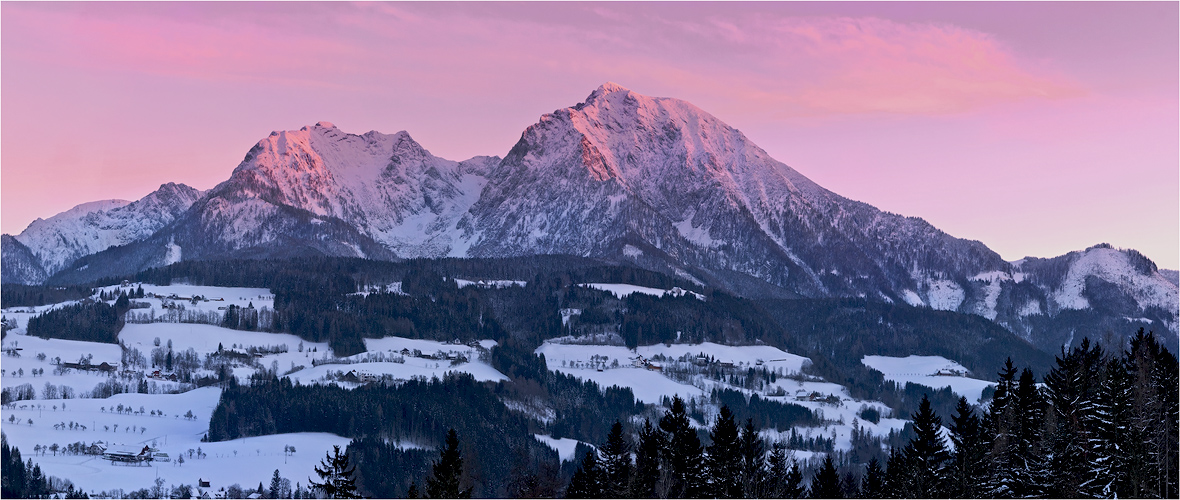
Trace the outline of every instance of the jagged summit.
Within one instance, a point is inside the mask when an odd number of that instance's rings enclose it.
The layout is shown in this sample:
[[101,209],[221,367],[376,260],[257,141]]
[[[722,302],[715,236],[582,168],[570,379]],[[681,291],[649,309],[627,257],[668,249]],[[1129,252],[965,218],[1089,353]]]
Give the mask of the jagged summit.
[[[272,213],[281,206],[302,210],[319,217],[339,219],[354,227],[363,235],[404,256],[426,256],[448,253],[454,241],[450,234],[456,221],[478,197],[487,178],[483,177],[500,158],[478,157],[460,163],[434,156],[405,131],[388,135],[373,131],[360,135],[346,133],[326,121],[315,126],[275,133],[257,143],[226,182],[214,189],[214,196],[206,205],[217,210],[216,218],[232,234],[239,234],[257,244],[269,244],[279,235],[267,235],[260,241],[249,234],[258,213]],[[239,200],[247,201],[254,208],[238,211]],[[353,255],[367,256],[358,246]]]
[[630,92],[630,90],[616,83],[608,81],[600,86],[589,95],[582,105],[587,105],[600,98],[609,94],[619,92],[625,93]]
[[626,91],[630,90],[614,82],[608,81],[598,87],[597,91],[601,93],[607,93],[619,91]]

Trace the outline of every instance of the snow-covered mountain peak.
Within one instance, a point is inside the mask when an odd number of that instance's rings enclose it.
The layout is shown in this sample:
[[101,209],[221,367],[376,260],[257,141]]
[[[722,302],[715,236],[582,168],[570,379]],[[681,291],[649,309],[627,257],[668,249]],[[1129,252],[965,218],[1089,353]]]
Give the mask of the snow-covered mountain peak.
[[1155,264],[1137,251],[1117,249],[1105,244],[1093,246],[1081,252],[1072,252],[1067,255],[1069,265],[1061,285],[1054,291],[1053,298],[1062,309],[1084,309],[1092,306],[1091,299],[1105,287],[1116,289],[1132,298],[1140,308],[1156,307],[1175,315],[1180,313],[1180,297],[1177,286],[1158,271]]
[[315,126],[321,128],[337,128],[332,122],[324,121],[318,121]]
[[167,183],[161,185],[159,189],[134,202],[119,200],[107,200],[82,204],[48,219],[35,221],[19,235],[14,238],[28,248],[48,275],[55,273],[82,256],[98,252],[115,245],[123,245],[147,237],[165,225],[171,222],[199,198],[202,192],[183,184]]
[[[271,206],[262,210],[267,214],[281,206],[304,210],[318,216],[340,219],[400,256],[446,255],[451,250],[453,226],[479,196],[486,178],[499,158],[479,157],[460,163],[434,156],[405,131],[387,135],[374,131],[359,135],[346,133],[327,122],[320,122],[315,126],[279,132],[259,141],[227,181],[217,188],[214,201],[207,205],[219,221],[255,220],[247,211],[222,210],[234,205],[227,200],[254,199]],[[224,223],[244,240],[257,244],[249,234],[249,222]]]
[[608,81],[600,86],[589,95],[583,104],[587,105],[606,95],[617,92],[621,92],[623,93],[630,92],[630,90],[616,83]]
[[116,199],[111,199],[83,203],[75,206],[70,209],[55,215],[47,219],[38,218],[31,223],[20,235],[36,233],[48,225],[58,221],[82,217],[90,213],[108,210],[127,205],[132,202],[126,200]]

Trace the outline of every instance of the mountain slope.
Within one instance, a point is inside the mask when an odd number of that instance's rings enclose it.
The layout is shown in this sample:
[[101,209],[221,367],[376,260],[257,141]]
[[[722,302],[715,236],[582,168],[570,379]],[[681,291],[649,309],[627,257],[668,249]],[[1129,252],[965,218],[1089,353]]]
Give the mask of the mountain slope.
[[201,192],[183,184],[167,183],[138,201],[109,200],[82,204],[48,219],[37,219],[15,238],[33,254],[44,271],[51,275],[61,270],[80,257],[98,252],[114,246],[123,245],[146,238],[174,220],[200,197]]
[[923,298],[925,279],[934,276],[960,281],[986,270],[1006,270],[1009,265],[980,243],[952,238],[919,219],[897,216],[836,195],[774,159],[736,130],[685,101],[643,96],[611,83],[598,88],[583,104],[549,113],[527,130],[499,167],[500,176],[493,179],[472,211],[464,235],[473,239],[470,256],[484,256],[556,253],[618,258],[640,256],[641,243],[681,262],[715,271],[733,271],[753,276],[805,296],[867,296],[889,300],[905,299],[907,290]]
[[0,276],[0,282],[30,285],[42,283],[48,276],[37,258],[30,249],[10,235],[0,235],[0,268],[2,272]]

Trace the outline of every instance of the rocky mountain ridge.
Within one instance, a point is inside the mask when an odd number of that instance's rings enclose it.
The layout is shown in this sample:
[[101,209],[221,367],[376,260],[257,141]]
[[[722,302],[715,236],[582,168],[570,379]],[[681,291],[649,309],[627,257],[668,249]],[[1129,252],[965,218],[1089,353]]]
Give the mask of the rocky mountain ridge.
[[[166,217],[116,233],[130,235],[102,248],[71,241],[59,253],[48,252],[45,237],[13,237],[41,261],[43,274],[63,283],[129,273],[183,259],[328,255],[385,259],[425,257],[496,257],[566,254],[634,264],[749,296],[808,297],[855,297],[981,315],[1049,349],[1095,328],[1118,329],[1146,324],[1176,334],[1178,309],[1177,285],[1138,252],[1100,246],[1054,258],[1006,262],[980,242],[951,237],[921,219],[888,213],[828,191],[769,155],[735,129],[684,100],[647,97],[610,82],[595,90],[584,102],[546,114],[526,130],[504,158],[479,157],[457,162],[435,157],[405,133],[348,135],[326,121],[294,131],[273,132],[250,150],[228,180],[196,198],[177,196]],[[61,236],[103,234],[119,217],[72,215],[41,233]],[[19,271],[35,282],[39,273],[5,237],[5,279]],[[142,201],[88,213],[126,213]]]

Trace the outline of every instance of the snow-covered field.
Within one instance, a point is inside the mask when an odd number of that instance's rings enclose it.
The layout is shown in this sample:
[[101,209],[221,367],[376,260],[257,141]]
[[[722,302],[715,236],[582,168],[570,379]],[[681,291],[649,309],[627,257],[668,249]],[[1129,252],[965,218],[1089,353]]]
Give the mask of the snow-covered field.
[[[150,377],[155,394],[123,393],[104,399],[86,399],[95,386],[111,380],[111,376],[94,371],[70,370],[60,374],[56,362],[71,363],[88,356],[93,366],[105,362],[124,370],[151,372],[159,367],[122,367],[123,355],[119,345],[32,337],[25,334],[28,317],[65,304],[56,304],[31,308],[5,308],[4,317],[17,319],[18,326],[3,341],[4,348],[20,347],[20,356],[0,355],[0,386],[9,389],[30,383],[37,399],[16,401],[0,411],[0,429],[25,458],[33,458],[48,475],[66,479],[90,493],[119,488],[126,491],[152,487],[157,476],[165,481],[165,486],[185,484],[196,486],[199,478],[211,482],[210,492],[238,483],[247,488],[269,482],[276,468],[285,477],[306,487],[308,477],[317,477],[313,469],[333,445],[346,446],[350,439],[330,434],[308,433],[262,436],[217,443],[201,443],[221,390],[209,387],[176,394],[157,393],[192,386]],[[150,359],[153,349],[193,350],[201,360],[220,349],[244,352],[257,347],[265,351],[234,367],[234,375],[245,381],[259,367],[288,373],[301,384],[326,383],[355,387],[328,375],[343,371],[402,379],[441,377],[450,372],[465,372],[484,382],[508,379],[479,358],[480,354],[496,344],[488,339],[471,346],[424,340],[391,337],[365,340],[369,351],[337,361],[327,343],[306,342],[294,335],[234,330],[206,324],[178,323],[129,323],[119,333],[119,341]],[[144,291],[165,297],[134,299],[150,303],[160,316],[165,302],[184,304],[187,310],[220,313],[226,305],[272,307],[273,296],[265,289],[143,285]],[[99,456],[50,451],[53,443],[63,447],[78,442],[101,445],[108,450],[138,452],[149,445],[172,458],[147,465],[113,465]],[[468,361],[401,356],[402,348],[432,356],[440,352],[462,354]],[[72,399],[45,399],[45,384],[72,389]],[[193,295],[225,299],[192,302]],[[210,375],[208,370],[198,369],[195,375]],[[121,287],[107,287],[104,292],[119,291]],[[295,453],[285,453],[287,446],[295,446]],[[314,365],[329,359],[335,363]],[[137,284],[121,290],[135,290]]]
[[920,356],[912,355],[904,358],[869,355],[862,359],[863,364],[882,373],[885,379],[903,384],[907,382],[911,382],[938,389],[950,387],[953,392],[968,399],[973,404],[979,404],[983,390],[994,383],[965,376],[968,370],[958,363],[939,356]]
[[[150,488],[157,477],[164,479],[166,485],[197,484],[198,479],[211,481],[211,491],[237,483],[249,488],[261,482],[267,485],[276,468],[282,476],[306,486],[308,477],[317,477],[313,469],[333,445],[346,446],[349,439],[331,434],[309,433],[263,436],[213,443],[201,442],[220,394],[217,388],[203,388],[180,394],[121,394],[105,399],[36,400],[18,402],[13,408],[2,410],[3,430],[11,445],[19,447],[23,457],[34,459],[46,474],[69,479],[86,491],[93,492],[120,488],[127,490]],[[170,462],[154,462],[150,465],[114,465],[98,456],[66,454],[60,450],[55,453],[47,449],[40,453],[34,451],[36,446],[65,445],[76,442],[91,443],[100,442],[109,450],[139,451],[145,446],[153,446],[170,457]],[[143,407],[144,413],[121,413],[116,411],[119,405],[138,411]],[[297,448],[294,454],[283,453],[287,445]],[[183,416],[190,410],[196,418],[188,419]],[[205,458],[196,458],[198,448]],[[11,416],[22,423],[10,423]],[[183,455],[183,465],[176,459]],[[164,414],[154,416],[153,410]]]
[[506,280],[482,280],[474,281],[456,278],[455,281],[459,288],[463,288],[469,286],[476,286],[482,288],[505,288],[513,286],[520,286],[522,287],[526,285],[526,281]]
[[593,447],[593,445],[569,438],[554,438],[547,435],[535,434],[534,437],[541,442],[558,452],[559,457],[563,461],[571,461],[575,460],[576,447],[580,443],[589,445]]
[[[622,346],[561,344],[549,340],[536,350],[537,354],[544,354],[549,369],[594,382],[605,388],[613,385],[630,388],[638,399],[646,403],[659,404],[663,397],[706,398],[713,388],[725,388],[760,394],[763,398],[802,406],[822,416],[826,424],[820,427],[795,429],[801,436],[831,438],[834,434],[836,449],[848,450],[851,446],[850,436],[853,422],[877,435],[904,428],[905,420],[895,418],[882,418],[876,423],[860,420],[858,415],[863,408],[874,408],[884,417],[891,412],[883,402],[853,400],[845,387],[834,383],[781,376],[758,391],[747,390],[699,375],[689,383],[674,380],[660,371],[633,365],[640,357],[650,361],[658,355],[675,360],[687,355],[694,359],[701,354],[711,356],[712,363],[729,363],[734,368],[744,371],[750,368],[765,369],[786,375],[798,374],[810,360],[770,346],[729,346],[711,343],[638,346],[634,351]],[[766,429],[761,434],[772,441],[785,439],[792,429]],[[825,398],[835,395],[836,403],[809,399],[814,392]],[[712,421],[696,423],[702,426],[711,425]],[[655,360],[656,365],[667,364]]]
[[688,291],[678,288],[674,288],[670,290],[646,287],[628,284],[606,283],[587,283],[580,286],[613,293],[619,300],[635,293],[650,295],[658,297],[668,294],[675,296],[681,296],[686,294],[690,294],[701,300],[706,298],[699,293]]
[[736,366],[757,366],[772,369],[780,369],[786,372],[798,372],[811,361],[807,358],[786,352],[774,347],[765,345],[731,346],[708,342],[697,344],[657,344],[638,347],[634,350],[621,346],[561,344],[547,341],[537,350],[537,354],[544,354],[550,369],[558,370],[563,361],[566,365],[587,366],[605,365],[609,368],[616,360],[620,366],[632,366],[632,360],[639,356],[650,359],[657,355],[677,359],[683,356],[705,354],[720,362],[732,363]]
[[[141,285],[145,293],[145,298],[133,300],[150,303],[157,309],[157,313],[161,312],[159,305],[163,302],[176,302],[185,306],[187,310],[216,311],[221,307],[236,305],[240,307],[246,307],[252,304],[256,308],[268,307],[273,309],[273,296],[268,289],[257,288],[216,287],[179,284],[163,286],[158,285],[133,283],[130,287],[110,286],[101,289],[107,292],[133,291]],[[199,301],[195,304],[179,298],[192,298],[196,296],[203,297],[209,301]],[[148,294],[155,294],[156,298],[147,297]],[[178,299],[168,299],[174,294]]]
[[[96,385],[108,378],[95,372],[85,372],[74,370],[60,374],[56,371],[55,358],[59,358],[63,362],[76,362],[84,356],[92,356],[91,362],[96,365],[103,363],[118,364],[121,357],[120,348],[116,345],[56,339],[44,339],[10,333],[3,341],[4,348],[20,348],[21,357],[15,357],[8,355],[0,356],[0,368],[3,372],[0,378],[0,387],[9,388],[25,384],[32,384],[40,396],[46,384],[71,387],[77,392],[88,392]],[[33,376],[33,370],[44,370],[44,374]],[[45,354],[45,360],[39,360],[41,354]]]

